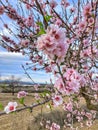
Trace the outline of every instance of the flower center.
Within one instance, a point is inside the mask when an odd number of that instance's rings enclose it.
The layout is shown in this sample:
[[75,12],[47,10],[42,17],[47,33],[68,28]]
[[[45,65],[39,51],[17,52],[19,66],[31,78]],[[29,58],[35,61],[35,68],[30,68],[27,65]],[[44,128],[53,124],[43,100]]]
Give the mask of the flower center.
[[56,97],[55,100],[58,101],[59,101],[59,97]]
[[60,36],[57,34],[55,36],[56,39],[59,39]]
[[14,106],[10,106],[9,109],[10,111],[14,110]]

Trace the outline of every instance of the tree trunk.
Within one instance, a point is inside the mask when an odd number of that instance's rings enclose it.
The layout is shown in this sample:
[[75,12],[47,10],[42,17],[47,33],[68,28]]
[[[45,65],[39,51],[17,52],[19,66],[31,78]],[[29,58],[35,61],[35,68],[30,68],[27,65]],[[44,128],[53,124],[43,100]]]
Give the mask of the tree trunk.
[[82,88],[81,89],[81,93],[84,98],[86,102],[87,107],[89,110],[93,110],[98,111],[98,103],[94,104],[93,102],[92,104],[92,100],[94,100],[94,97],[90,97],[87,93],[86,95],[87,91],[85,87],[84,87]]

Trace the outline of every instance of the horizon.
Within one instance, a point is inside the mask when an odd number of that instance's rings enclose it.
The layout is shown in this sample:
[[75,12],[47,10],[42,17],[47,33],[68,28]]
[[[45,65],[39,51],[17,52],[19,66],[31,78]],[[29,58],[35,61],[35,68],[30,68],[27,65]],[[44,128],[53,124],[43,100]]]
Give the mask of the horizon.
[[[26,62],[30,62],[29,58],[26,56],[24,56],[20,53],[14,53],[8,52],[4,49],[0,47],[0,63],[1,61],[0,66],[0,80],[5,80],[9,79],[12,75],[16,77],[14,78],[21,78],[21,81],[32,82],[25,73],[25,72],[22,67],[22,65],[26,66]],[[50,79],[52,75],[50,74],[46,74],[43,70],[39,71],[33,71],[29,70],[28,73],[32,77],[32,81],[33,79],[35,83],[46,83],[44,82],[50,83]]]

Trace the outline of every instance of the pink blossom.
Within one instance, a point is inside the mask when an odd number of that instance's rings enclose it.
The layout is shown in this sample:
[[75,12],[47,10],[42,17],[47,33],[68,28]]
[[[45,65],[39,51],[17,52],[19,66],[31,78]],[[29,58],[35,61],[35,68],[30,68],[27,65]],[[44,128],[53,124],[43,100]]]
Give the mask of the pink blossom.
[[59,64],[64,61],[64,58],[66,54],[68,48],[67,44],[61,43],[58,44],[56,49],[54,49],[53,53],[56,57],[57,55],[57,61],[55,61]]
[[44,62],[41,58],[41,61],[39,58],[39,63],[41,66]]
[[14,20],[16,20],[18,16],[17,11],[9,5],[8,7],[7,5],[7,8],[9,12],[7,13],[8,17]]
[[86,27],[87,24],[86,21],[81,21],[79,24],[79,30],[82,30],[83,31]]
[[56,55],[57,59],[56,62],[60,64],[60,63],[64,61],[64,58],[66,54],[68,48],[68,44],[65,43],[65,37],[66,39],[65,34],[65,30],[62,28],[56,25],[51,25],[47,28],[46,33],[47,34],[40,35],[42,36],[38,38],[37,42],[37,46],[38,50],[40,50],[44,52],[44,55],[45,53],[48,57],[50,59],[54,60]]
[[65,82],[65,86],[61,78],[58,78],[55,82],[54,87],[57,88],[58,91],[64,94],[70,95],[71,94],[78,93],[80,88],[82,88],[80,87],[85,85],[85,83],[84,76],[79,74],[76,70],[72,69],[67,69],[63,76],[66,83]]
[[26,7],[29,11],[31,8],[32,7],[28,4],[26,4]]
[[40,99],[40,97],[38,93],[35,93],[34,96],[36,100]]
[[88,22],[90,25],[94,24],[94,18],[92,17],[91,16],[88,20]]
[[26,40],[22,40],[21,43],[21,44],[23,47],[27,47],[28,46],[30,41],[27,39]]
[[[65,93],[68,95],[75,93],[78,93],[81,86],[80,84],[82,84],[82,83],[84,80],[84,79],[83,75],[80,75],[76,70],[72,69],[67,69],[65,73],[64,74],[64,79],[66,80]],[[83,84],[83,85],[84,85],[85,84]]]
[[1,16],[4,12],[4,7],[2,6],[0,6],[0,14]]
[[96,94],[94,94],[95,101],[96,100],[98,99],[98,95]]
[[65,30],[62,28],[56,25],[51,24],[51,25],[48,27],[47,32],[50,36],[54,38],[54,41],[59,42],[60,42],[60,43],[65,41]]
[[54,54],[59,57],[65,56],[66,52],[68,48],[68,46],[67,46],[63,43],[59,43],[57,46],[56,50]]
[[79,116],[78,116],[75,118],[79,121],[77,122],[81,122],[83,119],[83,117]]
[[65,8],[71,5],[70,4],[67,0],[61,0],[61,6],[62,4]]
[[52,72],[52,68],[49,66],[45,67],[46,74],[47,73]]
[[88,112],[84,115],[90,120],[92,119],[92,114]]
[[77,71],[72,68],[68,69],[67,68],[65,75],[64,73],[64,77],[68,80],[72,80],[75,79],[79,80],[77,79],[81,76],[80,75]]
[[90,45],[89,44],[89,39],[84,39],[83,42],[84,46]]
[[73,106],[72,102],[68,102],[70,103],[64,104],[64,107],[63,107],[65,111],[67,111],[72,112],[73,110]]
[[79,91],[80,85],[79,81],[78,83],[76,79],[75,81],[73,78],[73,81],[72,79],[70,83],[70,81],[66,83],[68,84],[66,85],[65,89],[65,93],[68,95],[76,93],[80,92]]
[[60,95],[56,95],[52,98],[53,100],[53,102],[54,106],[58,106],[62,104],[63,102],[63,100],[61,96]]
[[73,23],[74,25],[77,21],[77,17],[76,15],[73,19]]
[[62,25],[62,21],[61,20],[57,18],[55,24],[59,26]]
[[59,79],[55,81],[54,87],[57,88],[59,92],[64,93],[65,88],[64,85],[64,84],[61,78],[57,78]]
[[34,20],[31,14],[26,20],[26,26],[30,27],[34,25]]
[[60,126],[58,124],[54,123],[53,122],[50,128],[50,130],[60,130]]
[[19,93],[18,91],[17,98],[21,98],[26,96],[28,93],[24,91],[20,91]]
[[17,106],[18,106],[17,102],[9,102],[8,104],[4,109],[4,110],[7,114],[13,111],[15,111]]
[[69,44],[68,45],[72,43],[72,40],[68,38],[66,38],[65,43],[65,44]]
[[80,53],[81,57],[85,57],[83,58],[87,57],[90,57],[91,53],[92,55],[91,48],[89,47],[87,48]]
[[40,37],[39,37],[37,41],[38,45],[38,49],[43,50],[45,50],[45,52],[54,50],[56,47],[56,46],[53,39],[50,35],[45,34],[43,35]]
[[92,125],[92,121],[91,120],[87,120],[89,121],[86,121],[86,125],[89,127],[93,126]]
[[85,5],[84,8],[83,12],[84,16],[87,16],[91,14],[92,7],[90,3],[89,3]]
[[70,10],[71,13],[75,12],[75,8],[73,7],[71,7]]
[[54,8],[58,5],[56,1],[55,0],[51,0],[50,3],[51,8]]

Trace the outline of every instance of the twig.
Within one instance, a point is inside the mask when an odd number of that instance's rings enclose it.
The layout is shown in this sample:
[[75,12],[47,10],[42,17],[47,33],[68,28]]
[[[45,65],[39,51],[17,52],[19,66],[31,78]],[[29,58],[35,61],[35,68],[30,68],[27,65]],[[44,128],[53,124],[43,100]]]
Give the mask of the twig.
[[[39,103],[34,104],[29,106],[25,106],[17,109],[13,112],[18,112],[28,109],[32,110],[34,108],[41,105],[46,103],[50,101],[52,99],[48,99]],[[0,116],[5,115],[7,113],[3,112],[0,112]]]

